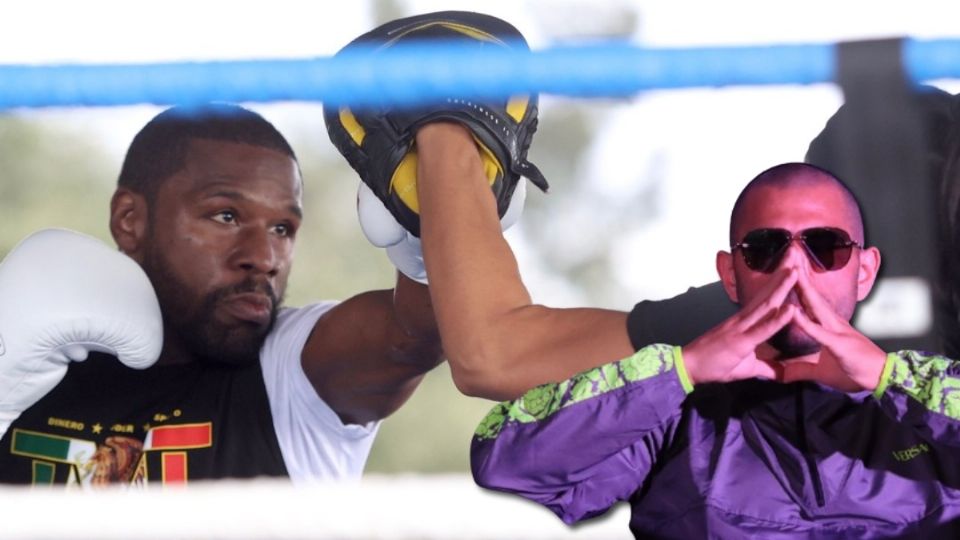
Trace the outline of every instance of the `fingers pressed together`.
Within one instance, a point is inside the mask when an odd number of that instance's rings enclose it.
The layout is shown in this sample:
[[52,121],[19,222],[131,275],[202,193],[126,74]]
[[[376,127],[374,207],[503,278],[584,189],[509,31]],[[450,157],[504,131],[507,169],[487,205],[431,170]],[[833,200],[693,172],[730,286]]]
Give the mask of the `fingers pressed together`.
[[[843,391],[873,390],[878,383],[887,357],[879,347],[850,325],[812,284],[809,265],[785,266],[776,271],[765,288],[736,314],[683,348],[684,363],[692,383],[725,382],[756,377],[787,382],[806,380],[819,382]],[[788,324],[794,324],[821,345],[820,352],[794,360],[782,361],[767,354],[757,354],[757,349]],[[800,305],[786,301],[792,291],[800,299]]]

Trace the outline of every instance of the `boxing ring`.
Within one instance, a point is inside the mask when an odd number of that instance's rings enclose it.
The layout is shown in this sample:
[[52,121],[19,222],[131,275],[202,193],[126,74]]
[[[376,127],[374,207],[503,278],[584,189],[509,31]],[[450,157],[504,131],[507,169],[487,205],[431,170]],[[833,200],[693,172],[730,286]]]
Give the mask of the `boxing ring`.
[[[113,65],[52,65],[30,66],[0,65],[0,109],[27,107],[108,106],[140,104],[185,104],[212,101],[249,102],[308,101],[354,105],[414,105],[453,95],[477,98],[535,92],[580,98],[629,96],[645,90],[744,85],[816,84],[838,80],[837,44],[806,44],[705,48],[646,48],[622,44],[603,44],[559,47],[528,52],[513,50],[479,50],[448,45],[441,49],[401,45],[373,55],[361,50],[339,56],[299,60],[243,61]],[[900,60],[909,78],[915,82],[960,77],[960,39],[904,40]]]
[[[710,48],[646,48],[628,45],[605,44],[543,49],[527,53],[503,50],[479,52],[455,48],[394,47],[389,52],[282,61],[237,61],[124,65],[0,65],[0,110],[57,107],[97,107],[142,104],[186,104],[216,101],[254,103],[309,101],[352,105],[416,105],[453,95],[480,98],[533,92],[577,98],[626,97],[648,90],[745,85],[801,85],[836,82],[842,74],[837,43]],[[371,476],[359,483],[293,487],[286,483],[240,482],[145,490],[114,488],[80,496],[71,490],[0,487],[0,507],[5,509],[0,538],[225,538],[398,538],[438,539],[549,538],[627,538],[627,512],[622,506],[610,517],[570,530],[547,511],[519,499],[483,492],[466,475],[398,477]],[[887,41],[874,66],[862,66],[864,71],[898,69],[912,82],[960,78],[960,39]]]

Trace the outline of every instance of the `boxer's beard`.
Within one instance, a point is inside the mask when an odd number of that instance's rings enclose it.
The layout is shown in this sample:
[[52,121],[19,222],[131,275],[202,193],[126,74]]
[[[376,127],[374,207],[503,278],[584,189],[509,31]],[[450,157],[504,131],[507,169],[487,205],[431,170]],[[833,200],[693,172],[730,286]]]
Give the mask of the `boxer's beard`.
[[[156,291],[163,316],[165,331],[180,342],[190,355],[203,362],[242,366],[258,362],[260,349],[274,324],[282,299],[278,299],[275,292],[270,285],[249,279],[239,284],[214,290],[198,300],[191,294],[191,288],[176,276],[162,255],[150,249],[144,262],[144,270],[150,277]],[[263,327],[250,322],[241,321],[233,325],[227,325],[217,320],[215,313],[218,305],[224,298],[243,292],[260,292],[270,297],[272,306],[269,323]]]

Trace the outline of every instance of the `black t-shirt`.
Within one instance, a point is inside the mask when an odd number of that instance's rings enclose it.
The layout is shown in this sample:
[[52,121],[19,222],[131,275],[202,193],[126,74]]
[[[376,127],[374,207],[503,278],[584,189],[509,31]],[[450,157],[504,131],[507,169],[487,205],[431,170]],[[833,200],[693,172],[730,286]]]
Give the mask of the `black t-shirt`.
[[287,475],[277,439],[259,363],[241,368],[195,364],[155,366],[145,370],[128,369],[111,356],[93,353],[86,362],[72,363],[62,382],[16,420],[0,441],[0,482],[33,484],[178,483],[202,479],[237,478]]
[[730,301],[720,282],[715,282],[704,286],[691,288],[686,292],[669,299],[657,301],[642,301],[635,306],[628,316],[627,324],[630,340],[636,351],[652,343],[661,343],[684,346],[734,314],[739,307]]

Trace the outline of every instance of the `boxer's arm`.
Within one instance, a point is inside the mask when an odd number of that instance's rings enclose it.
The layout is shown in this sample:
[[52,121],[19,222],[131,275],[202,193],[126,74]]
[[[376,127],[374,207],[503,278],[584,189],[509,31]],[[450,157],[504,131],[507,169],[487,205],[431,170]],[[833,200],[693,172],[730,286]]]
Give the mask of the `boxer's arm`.
[[307,341],[301,358],[304,371],[317,393],[345,422],[362,424],[384,418],[394,412],[407,400],[426,373],[441,361],[440,344],[427,287],[415,282],[399,272],[395,289],[366,292],[348,299],[321,316]]
[[447,357],[458,388],[465,394],[499,400],[516,398],[526,390],[543,383],[563,380],[579,372],[633,354],[633,349],[626,333],[626,312],[597,309],[555,309],[533,304],[519,274],[517,263],[501,232],[494,198],[484,176],[478,152],[468,131],[456,124],[436,123],[421,128],[417,136],[419,157],[418,194],[421,205],[422,239],[431,291]]

